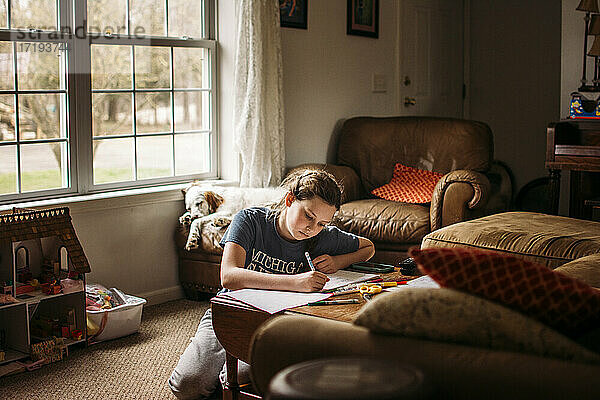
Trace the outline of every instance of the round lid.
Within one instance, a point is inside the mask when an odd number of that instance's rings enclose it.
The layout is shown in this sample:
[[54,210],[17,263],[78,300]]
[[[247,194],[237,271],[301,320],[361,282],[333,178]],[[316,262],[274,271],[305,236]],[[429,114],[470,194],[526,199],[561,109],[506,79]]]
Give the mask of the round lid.
[[391,361],[373,358],[348,358],[344,357],[313,360],[293,365],[288,367],[276,374],[269,384],[269,399],[368,399],[423,399],[425,391],[424,377],[421,371],[412,366]]

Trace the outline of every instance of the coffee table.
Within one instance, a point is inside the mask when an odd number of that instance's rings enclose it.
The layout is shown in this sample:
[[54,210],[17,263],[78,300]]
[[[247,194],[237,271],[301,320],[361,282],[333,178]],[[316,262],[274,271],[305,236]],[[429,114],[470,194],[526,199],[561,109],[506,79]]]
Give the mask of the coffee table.
[[[252,337],[257,328],[267,320],[275,316],[287,313],[298,313],[317,317],[331,319],[351,323],[356,315],[365,302],[357,292],[334,297],[338,299],[359,298],[361,303],[352,304],[321,306],[303,306],[290,309],[275,314],[271,314],[235,300],[217,296],[211,299],[212,316],[213,328],[218,339],[226,351],[227,380],[223,393],[223,400],[260,399],[261,397],[248,391],[241,389],[238,383],[237,375],[238,359],[249,363],[249,350]],[[397,267],[394,272],[380,275],[385,280],[408,280],[416,277],[403,276]]]

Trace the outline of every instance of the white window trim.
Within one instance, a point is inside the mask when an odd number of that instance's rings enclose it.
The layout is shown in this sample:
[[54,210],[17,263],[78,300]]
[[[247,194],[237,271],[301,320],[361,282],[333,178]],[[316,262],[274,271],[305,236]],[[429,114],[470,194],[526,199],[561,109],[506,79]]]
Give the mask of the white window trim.
[[[136,38],[125,35],[95,38],[90,42],[87,36],[87,26],[83,31],[86,37],[78,38],[74,33],[80,22],[86,20],[87,0],[57,0],[59,16],[59,30],[69,27],[71,34],[59,34],[59,39],[53,38],[57,32],[34,32],[39,39],[33,40],[27,34],[21,39],[15,39],[15,31],[0,30],[0,41],[49,42],[66,42],[71,50],[68,60],[68,68],[67,90],[70,110],[68,114],[69,118],[68,135],[70,153],[68,170],[71,178],[69,188],[47,190],[15,194],[0,195],[0,210],[12,207],[17,203],[21,206],[50,205],[92,200],[99,198],[117,198],[130,195],[138,189],[141,193],[157,193],[170,190],[194,179],[217,179],[220,175],[218,156],[219,152],[219,139],[218,86],[217,82],[218,64],[217,43],[215,39],[217,30],[217,19],[216,0],[204,0],[205,27],[209,29],[204,35],[211,39],[200,39],[152,37],[144,38],[144,42],[152,46],[199,47],[208,49],[210,54],[211,123],[209,127],[211,152],[210,169],[208,173],[105,184],[93,185],[93,172],[91,123],[91,70],[90,50],[92,44],[104,43],[135,44]],[[76,132],[89,132],[78,136]],[[74,7],[76,1],[78,6]],[[86,113],[90,115],[83,117]]]

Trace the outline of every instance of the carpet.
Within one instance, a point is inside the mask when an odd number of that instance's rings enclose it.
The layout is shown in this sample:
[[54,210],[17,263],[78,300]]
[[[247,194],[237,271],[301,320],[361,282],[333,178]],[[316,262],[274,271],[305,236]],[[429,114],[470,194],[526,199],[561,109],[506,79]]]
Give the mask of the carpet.
[[167,385],[167,381],[181,354],[194,334],[201,317],[209,305],[208,301],[177,300],[144,308],[139,332],[132,335],[82,348],[71,349],[68,357],[59,362],[43,366],[38,370],[0,378],[0,398],[9,398],[15,400],[38,398],[67,399],[175,399]]

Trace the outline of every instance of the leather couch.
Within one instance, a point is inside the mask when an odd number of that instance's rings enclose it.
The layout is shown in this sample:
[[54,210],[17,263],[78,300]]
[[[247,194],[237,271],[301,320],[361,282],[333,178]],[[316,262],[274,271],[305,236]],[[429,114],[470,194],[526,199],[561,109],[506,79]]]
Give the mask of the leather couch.
[[[486,207],[494,192],[488,178],[493,161],[493,141],[491,129],[482,122],[458,119],[429,117],[356,117],[345,120],[335,135],[337,143],[333,146],[336,162],[329,164],[304,164],[295,168],[322,168],[336,176],[344,185],[343,203],[335,223],[342,229],[371,239],[376,247],[375,261],[394,264],[406,258],[406,251],[412,246],[419,245],[424,236],[436,229],[493,212],[502,211],[508,207],[512,193],[497,201],[500,197],[495,195],[495,210]],[[176,241],[179,254],[179,278],[188,298],[194,298],[197,293],[216,293],[220,287],[219,268],[221,248],[217,246],[205,247],[190,251],[183,249],[188,232],[182,226],[176,233]],[[436,187],[430,204],[408,204],[376,198],[370,194],[372,190],[389,182],[396,163],[445,174]]]

